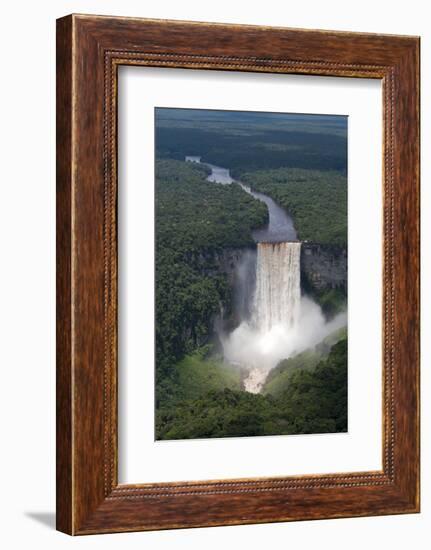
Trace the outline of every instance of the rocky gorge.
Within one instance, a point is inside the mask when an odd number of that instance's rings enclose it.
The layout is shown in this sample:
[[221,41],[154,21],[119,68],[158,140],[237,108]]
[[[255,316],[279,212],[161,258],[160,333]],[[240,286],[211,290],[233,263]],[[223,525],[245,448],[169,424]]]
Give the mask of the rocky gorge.
[[[188,258],[189,262],[201,273],[206,276],[220,275],[225,276],[232,293],[227,301],[221,305],[225,325],[230,328],[237,325],[242,319],[250,315],[251,300],[255,285],[256,261],[256,245],[251,245],[247,247],[214,249],[200,252]],[[347,249],[341,246],[308,242],[303,242],[301,248],[301,293],[311,294],[319,303],[331,292],[335,293],[342,299],[347,299],[347,264],[348,260]]]

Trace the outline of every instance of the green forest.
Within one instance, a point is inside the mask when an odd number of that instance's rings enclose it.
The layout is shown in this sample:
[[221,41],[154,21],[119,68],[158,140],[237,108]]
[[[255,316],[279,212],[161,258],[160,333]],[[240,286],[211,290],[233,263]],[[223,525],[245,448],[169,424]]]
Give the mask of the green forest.
[[210,185],[206,182],[207,170],[200,165],[172,160],[161,160],[156,163],[156,372],[157,383],[156,402],[163,402],[178,384],[176,362],[210,340],[214,317],[220,310],[221,304],[228,310],[232,304],[232,291],[224,274],[205,275],[205,263],[211,263],[211,252],[226,247],[239,247],[253,245],[251,230],[267,222],[267,210],[263,204],[241,190],[238,185]]
[[232,176],[247,184],[253,189],[269,195],[292,215],[300,239],[328,244],[347,246],[347,146],[345,117],[282,116],[273,113],[266,116],[251,113],[211,111],[200,112],[192,109],[158,109],[158,122],[156,129],[156,157],[183,160],[188,155],[197,155],[205,162],[229,168]]
[[310,241],[328,244],[347,246],[347,192],[346,177],[338,172],[284,168],[275,169],[241,173],[241,181],[251,186],[254,190],[262,192],[272,197],[277,203],[285,208],[293,217],[298,236],[301,241]]
[[263,170],[287,167],[339,172],[345,175],[347,170],[347,147],[345,117],[321,117],[299,116],[252,113],[166,109],[157,109],[156,144],[156,153],[158,158],[170,158],[182,160],[188,155],[202,156],[202,161],[229,168],[233,177],[239,177],[243,171]]
[[[292,216],[300,239],[347,247],[347,150],[346,127],[340,117],[281,117],[275,114],[262,117],[243,114],[175,109],[156,109],[156,168],[155,172],[156,258],[156,439],[172,439],[336,432],[347,431],[347,332],[338,333],[315,347],[279,363],[270,373],[260,394],[252,394],[243,390],[243,371],[237,366],[227,364],[223,358],[213,322],[222,314],[229,318],[235,306],[233,291],[226,274],[217,267],[216,255],[226,249],[255,249],[252,231],[268,224],[268,212],[265,205],[248,194],[236,183],[230,185],[210,184],[206,179],[210,172],[206,165],[183,161],[187,155],[202,156],[202,161],[229,168],[232,175],[255,190],[269,195]],[[342,308],[345,297],[331,291],[320,298],[329,302],[328,311]]]
[[[179,382],[171,396],[157,409],[156,424],[158,439],[177,439],[246,436],[347,432],[347,339],[343,338],[331,348],[329,355],[314,365],[309,363],[310,357],[303,356],[290,365],[288,374],[280,387],[275,383],[277,376],[285,375],[285,369],[275,375],[261,394],[252,394],[241,390],[239,381],[234,372],[225,372],[222,362],[217,366],[214,359],[205,364],[199,351],[179,364]],[[207,372],[202,380],[202,371]],[[190,380],[195,380],[191,389]]]

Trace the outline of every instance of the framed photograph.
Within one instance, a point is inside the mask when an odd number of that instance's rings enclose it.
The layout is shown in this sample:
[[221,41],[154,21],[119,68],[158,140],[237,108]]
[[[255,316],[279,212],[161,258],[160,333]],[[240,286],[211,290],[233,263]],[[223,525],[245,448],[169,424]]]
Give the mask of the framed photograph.
[[72,535],[99,533],[419,512],[419,37],[74,15],[57,20],[57,529]]

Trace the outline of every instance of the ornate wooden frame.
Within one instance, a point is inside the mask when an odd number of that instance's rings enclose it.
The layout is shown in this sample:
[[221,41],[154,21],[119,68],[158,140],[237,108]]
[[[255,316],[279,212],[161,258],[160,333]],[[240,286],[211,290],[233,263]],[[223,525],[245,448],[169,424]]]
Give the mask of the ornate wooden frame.
[[[57,529],[70,534],[79,534],[343,517],[419,512],[419,38],[414,37],[123,18],[73,15],[57,20],[57,472]],[[384,124],[384,159],[383,374],[383,470],[368,472],[200,482],[119,485],[117,478],[117,383],[116,195],[116,113],[117,67],[125,64],[203,69],[377,78],[383,80]]]

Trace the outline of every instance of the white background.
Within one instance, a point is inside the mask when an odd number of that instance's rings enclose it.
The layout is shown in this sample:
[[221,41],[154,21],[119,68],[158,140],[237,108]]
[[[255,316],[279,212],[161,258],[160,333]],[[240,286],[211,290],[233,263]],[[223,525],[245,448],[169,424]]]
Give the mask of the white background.
[[[338,472],[382,470],[381,367],[382,193],[382,89],[380,80],[232,73],[216,71],[192,71],[136,67],[121,67],[119,75],[119,337],[119,481],[125,483],[263,477]],[[243,110],[348,115],[349,289],[349,366],[348,433],[289,437],[282,436],[174,441],[154,441],[154,281],[153,277],[154,247],[154,106]],[[364,408],[364,394],[368,402]]]
[[76,539],[54,532],[54,401],[55,363],[54,342],[55,158],[55,18],[71,12],[95,13],[346,30],[422,35],[422,125],[422,151],[431,150],[430,97],[431,33],[426,1],[412,0],[408,3],[392,0],[355,2],[307,0],[291,3],[268,0],[264,3],[222,0],[210,4],[197,0],[139,2],[131,0],[24,2],[18,0],[4,4],[2,14],[2,80],[0,110],[2,144],[0,220],[1,280],[0,286],[2,370],[0,403],[1,435],[1,543],[4,548],[152,548],[220,549],[243,545],[248,548],[279,547],[357,549],[380,547],[426,549],[430,542],[425,539],[431,521],[430,434],[431,391],[430,382],[431,341],[427,336],[431,329],[431,264],[430,167],[427,156],[423,155],[422,182],[422,225],[423,259],[422,263],[423,315],[422,375],[423,397],[422,419],[423,433],[422,515],[351,519],[162,532],[95,536]]

